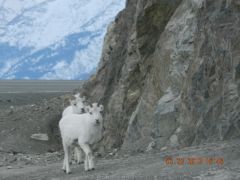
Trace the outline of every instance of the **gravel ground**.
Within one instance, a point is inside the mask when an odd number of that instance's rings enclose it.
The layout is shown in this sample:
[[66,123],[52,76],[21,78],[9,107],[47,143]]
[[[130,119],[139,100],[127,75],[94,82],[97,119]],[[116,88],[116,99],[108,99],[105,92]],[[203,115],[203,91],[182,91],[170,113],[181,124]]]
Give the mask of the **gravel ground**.
[[[12,180],[24,180],[28,179],[35,180],[45,179],[54,180],[67,179],[71,180],[100,179],[144,179],[182,180],[231,180],[240,180],[240,141],[231,141],[204,145],[196,147],[192,147],[181,149],[170,149],[160,152],[153,152],[134,155],[119,155],[117,154],[103,158],[97,158],[96,168],[94,171],[86,172],[84,170],[83,164],[78,165],[74,164],[70,166],[72,171],[72,173],[68,175],[61,170],[63,156],[62,152],[56,152],[38,155],[4,153],[5,158],[1,160],[0,175],[1,179]],[[191,165],[189,163],[188,158],[200,158],[205,159],[202,163],[196,162]],[[173,158],[173,164],[166,164],[165,160],[167,156]],[[182,164],[178,164],[177,158],[182,158],[186,161]],[[209,158],[215,158],[210,164]],[[219,158],[225,161],[217,162]]]

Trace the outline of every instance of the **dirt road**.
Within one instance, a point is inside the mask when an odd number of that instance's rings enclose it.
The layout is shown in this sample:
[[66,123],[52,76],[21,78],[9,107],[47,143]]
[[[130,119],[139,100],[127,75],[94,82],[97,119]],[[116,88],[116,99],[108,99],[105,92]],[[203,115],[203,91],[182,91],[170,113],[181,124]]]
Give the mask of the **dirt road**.
[[[218,144],[208,144],[197,147],[192,147],[179,150],[168,150],[161,152],[144,153],[132,156],[117,156],[97,159],[96,168],[94,171],[86,172],[84,170],[83,164],[77,165],[71,165],[72,174],[68,175],[61,170],[61,163],[62,153],[59,154],[59,159],[55,162],[51,160],[51,156],[41,156],[41,160],[45,159],[46,163],[32,163],[32,165],[16,165],[16,163],[10,163],[1,167],[0,168],[0,179],[9,180],[36,180],[44,179],[54,180],[67,179],[71,180],[100,179],[159,179],[167,180],[194,179],[199,180],[203,179],[216,180],[229,180],[233,179],[240,180],[240,141],[234,141],[230,142],[226,142]],[[203,158],[203,163],[196,162],[191,165],[189,163],[191,158]],[[165,158],[170,156],[173,160],[173,164],[166,164]],[[180,166],[177,158],[184,158],[184,163]],[[220,158],[225,161],[221,163],[216,161]],[[210,164],[209,158],[215,158]]]

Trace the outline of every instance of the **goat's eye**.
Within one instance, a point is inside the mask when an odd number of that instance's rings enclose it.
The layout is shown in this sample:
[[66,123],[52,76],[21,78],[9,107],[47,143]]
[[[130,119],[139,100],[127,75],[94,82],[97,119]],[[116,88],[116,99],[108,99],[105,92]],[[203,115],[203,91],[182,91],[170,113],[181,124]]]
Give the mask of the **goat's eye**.
[[92,115],[92,112],[90,112],[90,115]]

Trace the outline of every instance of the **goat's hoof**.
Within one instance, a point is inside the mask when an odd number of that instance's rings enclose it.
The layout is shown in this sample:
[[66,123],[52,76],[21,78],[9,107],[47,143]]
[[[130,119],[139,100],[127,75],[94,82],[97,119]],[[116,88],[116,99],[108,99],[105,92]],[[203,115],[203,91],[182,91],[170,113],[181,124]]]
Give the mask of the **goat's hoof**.
[[84,161],[81,161],[77,162],[77,164],[81,164],[85,162]]
[[71,174],[71,171],[68,171],[67,173],[66,169],[62,169],[64,173],[65,172],[67,174]]
[[95,168],[89,168],[88,171],[96,170],[95,169]]

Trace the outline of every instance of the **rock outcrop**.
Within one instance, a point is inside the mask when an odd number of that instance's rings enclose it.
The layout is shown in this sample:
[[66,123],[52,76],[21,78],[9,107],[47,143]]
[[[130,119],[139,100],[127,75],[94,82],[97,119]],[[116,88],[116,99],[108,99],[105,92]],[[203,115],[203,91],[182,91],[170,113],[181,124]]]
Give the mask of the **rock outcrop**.
[[240,19],[240,4],[238,0],[128,0],[125,9],[120,13],[109,27],[105,40],[101,59],[97,73],[84,85],[81,91],[93,100],[102,102],[105,107],[104,121],[105,131],[103,143],[105,149],[118,148],[129,151],[144,151],[152,143],[156,149],[164,146],[179,147],[219,140],[225,140],[240,137],[240,102],[239,98],[240,90]]

